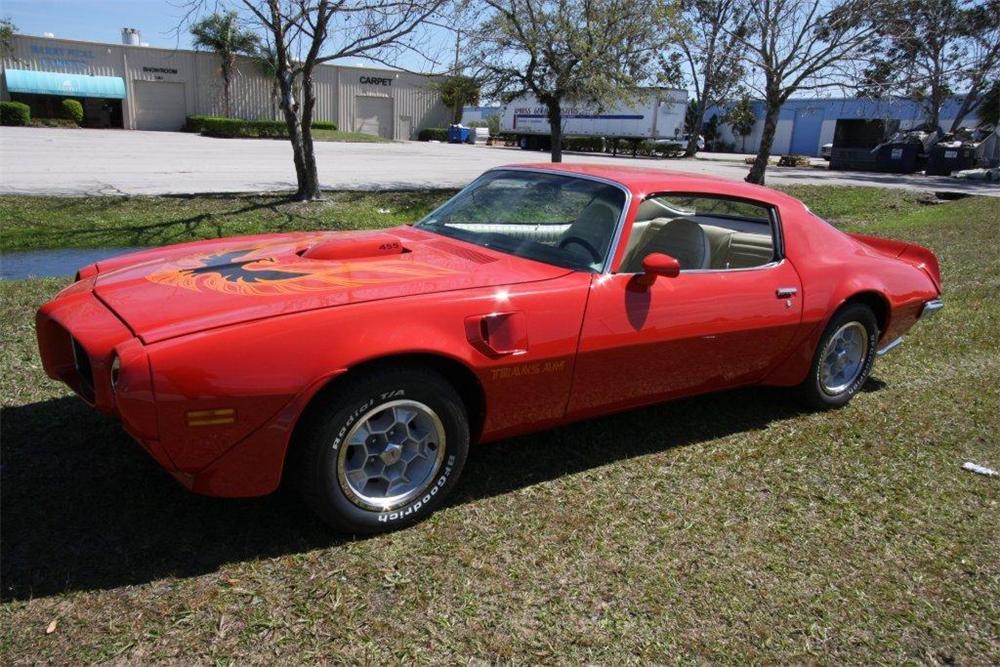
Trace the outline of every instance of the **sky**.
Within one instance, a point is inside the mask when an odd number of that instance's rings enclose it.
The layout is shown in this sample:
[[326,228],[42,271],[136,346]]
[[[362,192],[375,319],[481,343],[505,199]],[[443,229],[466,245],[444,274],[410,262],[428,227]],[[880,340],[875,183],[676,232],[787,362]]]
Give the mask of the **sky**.
[[[187,28],[177,29],[186,12],[185,0],[0,0],[0,16],[11,18],[20,34],[41,36],[45,33],[51,33],[58,38],[111,43],[121,43],[121,27],[137,28],[141,31],[142,41],[153,47],[191,49],[190,35]],[[422,59],[411,55],[398,62],[401,67],[418,71],[434,69]],[[454,39],[451,33],[441,30],[431,38],[453,47]],[[352,58],[346,64],[362,64],[364,59]],[[214,8],[215,0],[209,0],[205,4]]]

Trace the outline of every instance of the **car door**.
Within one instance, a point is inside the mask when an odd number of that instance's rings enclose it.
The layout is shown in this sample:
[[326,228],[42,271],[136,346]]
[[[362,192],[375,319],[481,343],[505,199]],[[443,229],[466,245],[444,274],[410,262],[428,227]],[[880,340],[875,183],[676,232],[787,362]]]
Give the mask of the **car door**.
[[[781,357],[801,323],[801,285],[795,268],[781,256],[778,211],[766,206],[774,247],[772,256],[759,255],[757,260],[732,252],[737,264],[760,263],[754,266],[729,266],[729,260],[716,258],[723,265],[714,267],[707,257],[699,268],[684,267],[676,277],[657,276],[650,284],[640,272],[643,246],[633,238],[624,242],[633,246],[622,262],[622,272],[595,276],[584,317],[568,414],[576,416],[632,406],[678,396],[728,388],[759,381]],[[738,221],[722,216],[681,215],[686,224],[693,220],[713,229],[719,224],[736,225]],[[733,232],[737,240],[749,238],[745,233]],[[644,246],[655,251],[655,243]]]

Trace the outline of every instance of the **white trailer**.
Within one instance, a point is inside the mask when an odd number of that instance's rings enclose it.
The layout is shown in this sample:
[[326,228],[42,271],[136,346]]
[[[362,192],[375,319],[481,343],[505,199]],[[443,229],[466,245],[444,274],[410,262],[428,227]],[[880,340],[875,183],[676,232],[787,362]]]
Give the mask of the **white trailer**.
[[[646,89],[633,102],[622,102],[603,109],[582,105],[566,104],[562,110],[562,132],[564,137],[602,137],[610,139],[647,139],[654,140],[680,137],[684,131],[684,120],[687,103],[687,91],[678,89]],[[516,99],[502,108],[500,132],[516,135],[520,146],[527,149],[547,149],[550,130],[546,106],[530,96]]]

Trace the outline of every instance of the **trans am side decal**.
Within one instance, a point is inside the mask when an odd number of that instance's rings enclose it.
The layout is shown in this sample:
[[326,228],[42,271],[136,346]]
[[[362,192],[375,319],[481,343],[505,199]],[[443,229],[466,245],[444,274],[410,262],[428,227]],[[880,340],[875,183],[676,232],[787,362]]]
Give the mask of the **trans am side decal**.
[[446,268],[418,262],[400,262],[398,254],[389,259],[369,259],[349,261],[310,260],[294,256],[294,260],[284,262],[274,257],[252,257],[258,248],[244,248],[206,256],[197,256],[178,260],[177,266],[147,275],[147,279],[154,283],[197,291],[213,291],[232,295],[264,296],[327,290],[338,287],[370,286],[398,282],[402,280],[440,277],[454,272]]

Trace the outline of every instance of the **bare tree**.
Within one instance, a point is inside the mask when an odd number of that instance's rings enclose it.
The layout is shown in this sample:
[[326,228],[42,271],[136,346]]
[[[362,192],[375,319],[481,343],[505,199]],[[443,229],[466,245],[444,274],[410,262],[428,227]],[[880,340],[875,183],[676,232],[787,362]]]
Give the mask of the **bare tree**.
[[280,107],[288,129],[297,179],[296,198],[300,200],[316,199],[321,196],[312,135],[312,125],[316,102],[316,91],[313,76],[317,66],[333,60],[361,56],[380,63],[392,64],[401,53],[420,50],[418,27],[441,7],[445,0],[241,0],[242,4],[265,31],[274,54],[274,68],[280,92]]
[[747,4],[748,12],[745,36],[729,29],[729,33],[745,44],[744,60],[761,78],[760,88],[765,106],[764,126],[757,154],[746,181],[763,185],[767,165],[775,135],[780,107],[797,91],[814,91],[843,84],[849,75],[845,70],[850,66],[863,63],[877,34],[875,19],[889,10],[883,0],[762,0]]
[[962,33],[966,55],[960,70],[960,83],[964,88],[964,95],[951,127],[952,132],[959,128],[967,115],[974,109],[980,106],[986,96],[995,88],[1000,77],[1000,0],[987,0],[967,9],[963,12]]
[[684,157],[694,156],[698,149],[698,138],[707,110],[728,100],[739,88],[744,72],[742,53],[746,48],[744,42],[748,12],[747,3],[742,0],[683,0],[677,25],[676,50],[666,56],[665,71],[678,73],[687,69],[686,78],[693,88],[695,96],[691,120],[692,127]]
[[923,106],[926,124],[940,129],[942,108],[949,97],[959,95],[962,101],[950,129],[957,129],[965,118],[979,103],[980,99],[1000,73],[1000,0],[901,0],[879,25],[880,39],[878,53],[865,73],[862,91],[874,97],[897,94],[919,100]]
[[563,105],[568,102],[603,106],[629,96],[648,75],[656,54],[661,47],[658,26],[663,25],[667,17],[666,5],[660,0],[649,3],[639,3],[632,0],[483,0],[492,13],[474,40],[478,47],[476,61],[486,76],[489,95],[508,101],[522,95],[531,94],[546,107],[550,130],[552,162],[562,162]]

